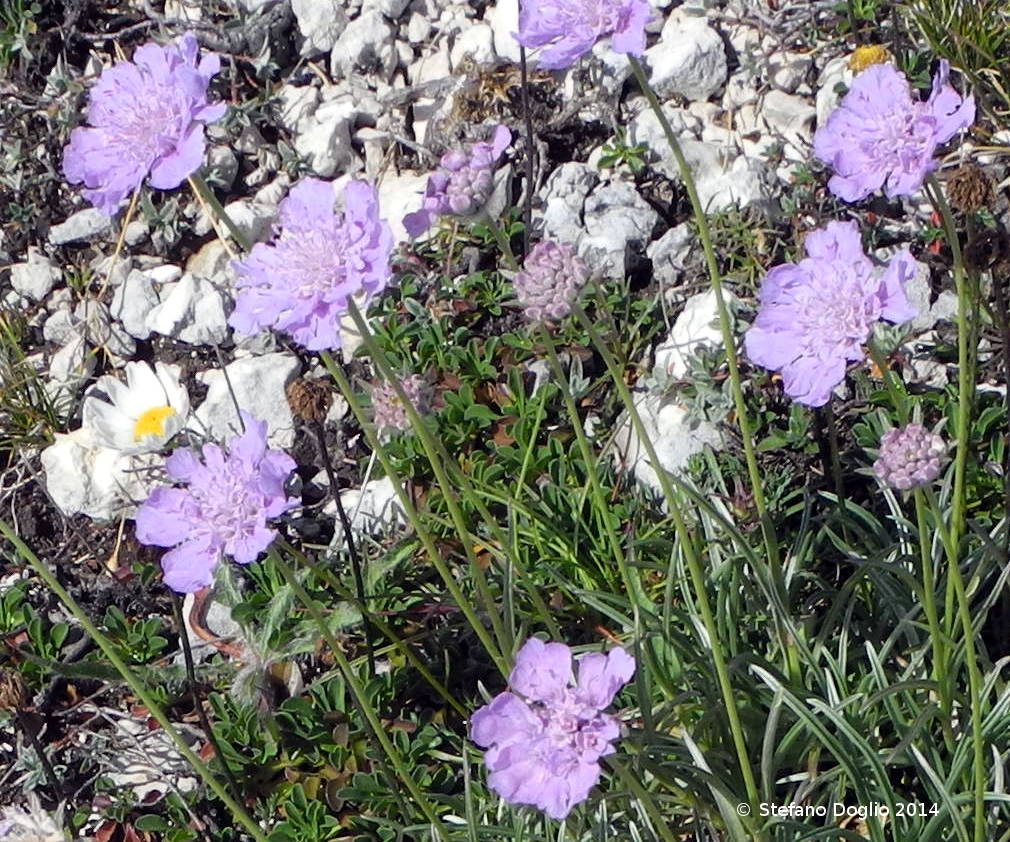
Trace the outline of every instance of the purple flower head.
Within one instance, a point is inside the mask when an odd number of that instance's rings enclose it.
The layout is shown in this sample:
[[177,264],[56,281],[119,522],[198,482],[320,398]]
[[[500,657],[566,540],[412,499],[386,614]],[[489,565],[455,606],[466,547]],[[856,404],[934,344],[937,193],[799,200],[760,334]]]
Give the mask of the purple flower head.
[[220,67],[219,56],[211,54],[197,62],[198,43],[194,35],[188,32],[177,42],[164,46],[149,42],[135,50],[133,61],[121,62],[103,71],[91,91],[87,116],[90,126],[75,128],[64,152],[64,172],[70,184],[84,183],[84,196],[107,215],[114,216],[121,202],[134,191],[149,174],[151,186],[160,189],[175,189],[202,164],[204,152],[204,125],[219,119],[227,109],[224,103],[211,104],[207,98],[207,86]]
[[533,320],[559,319],[570,313],[573,302],[587,280],[588,268],[569,246],[549,241],[544,241],[535,245],[524,260],[524,269],[515,276],[513,284],[517,297],[527,317]]
[[745,338],[746,354],[753,363],[781,372],[785,392],[797,402],[810,406],[822,406],[829,400],[832,390],[844,379],[847,363],[864,359],[863,344],[880,318],[899,323],[915,318],[916,312],[905,296],[904,281],[913,274],[913,258],[906,249],[895,255],[883,272],[876,271],[862,249],[857,226],[852,222],[832,222],[808,235],[804,245],[808,256],[799,262],[776,266],[767,273],[758,295],[760,310]]
[[512,690],[501,693],[471,716],[471,735],[475,743],[488,749],[485,753],[489,786],[509,803],[533,805],[555,819],[564,819],[574,805],[586,799],[600,776],[599,758],[614,752],[613,743],[620,735],[618,719],[602,711],[634,673],[635,660],[622,649],[584,655],[577,659],[577,679],[573,684],[572,653],[567,644],[546,643],[531,637],[519,651],[509,681]]
[[266,449],[266,424],[243,412],[244,434],[231,439],[227,454],[217,445],[207,444],[202,447],[203,462],[191,450],[176,450],[166,462],[166,470],[173,479],[188,485],[184,488],[161,486],[154,490],[136,514],[136,537],[141,544],[175,548],[161,558],[165,584],[178,592],[189,593],[211,584],[213,571],[223,553],[239,563],[251,563],[271,543],[277,532],[267,526],[267,520],[295,506],[298,501],[285,495],[284,483],[296,464],[286,453]]
[[238,331],[249,335],[268,327],[289,332],[297,343],[312,351],[340,348],[341,344],[339,318],[347,311],[349,298],[363,295],[363,305],[383,290],[390,276],[389,263],[393,240],[389,225],[380,219],[376,189],[364,181],[350,181],[344,189],[345,213],[336,214],[331,183],[316,179],[304,179],[294,186],[281,204],[277,232],[269,244],[256,244],[244,260],[235,262],[237,296],[229,322]]
[[519,13],[519,32],[514,36],[521,45],[528,48],[548,47],[539,56],[539,67],[550,70],[567,68],[590,50],[598,40],[611,34],[613,50],[639,56],[645,50],[645,26],[651,15],[649,0],[522,0]]
[[937,146],[947,141],[959,130],[969,127],[975,119],[975,104],[972,96],[962,98],[948,83],[949,63],[941,60],[928,100],[913,98],[906,77],[890,64],[874,64],[859,74],[837,108],[815,134],[813,143],[815,156],[835,171],[827,185],[833,194],[848,202],[860,201],[883,186],[887,197],[908,196],[920,188],[926,175],[936,166],[933,156]]
[[947,448],[942,438],[916,423],[910,423],[904,427],[888,429],[881,437],[879,457],[874,463],[873,468],[878,477],[885,483],[896,489],[905,490],[932,482],[938,477]]
[[490,197],[494,187],[494,168],[498,159],[511,142],[511,133],[505,126],[499,125],[495,129],[490,141],[471,144],[467,152],[457,150],[448,152],[441,158],[439,170],[430,174],[420,210],[406,215],[402,221],[410,237],[416,238],[425,232],[432,224],[435,218],[442,215],[469,216],[480,210]]
[[[374,422],[380,434],[391,431],[398,432],[410,430],[411,424],[406,410],[392,385],[385,383],[373,385],[371,394]],[[431,412],[432,390],[426,379],[422,375],[414,374],[402,379],[400,384],[418,414],[423,416]]]

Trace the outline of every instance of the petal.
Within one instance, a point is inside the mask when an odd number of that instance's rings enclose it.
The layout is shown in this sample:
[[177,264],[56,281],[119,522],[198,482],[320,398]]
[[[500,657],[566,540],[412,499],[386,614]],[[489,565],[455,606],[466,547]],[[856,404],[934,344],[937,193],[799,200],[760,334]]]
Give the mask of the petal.
[[622,648],[611,650],[608,654],[592,653],[581,656],[577,661],[578,683],[579,699],[599,710],[608,706],[622,686],[628,682],[634,673],[636,664],[634,658]]
[[137,540],[144,545],[167,547],[174,546],[184,541],[191,535],[195,517],[199,512],[187,491],[166,486],[159,486],[153,490],[143,505],[139,508],[135,517]]
[[570,647],[562,643],[546,643],[536,638],[529,638],[516,655],[515,665],[509,676],[509,683],[512,689],[529,699],[539,701],[548,701],[557,699],[564,695],[572,679],[572,659]]
[[832,221],[822,228],[809,233],[804,242],[804,250],[812,258],[830,261],[841,260],[849,262],[864,262],[869,267],[869,262],[864,253],[858,227],[855,222],[844,222]]
[[897,324],[913,320],[919,315],[917,310],[909,301],[906,295],[904,285],[906,281],[914,275],[915,261],[910,251],[906,248],[894,255],[880,279],[880,284],[875,297],[879,300],[881,317]]
[[507,691],[498,695],[488,704],[475,711],[470,717],[471,729],[471,740],[481,747],[488,747],[495,744],[506,745],[531,738],[542,728],[540,721],[526,703],[513,694]]
[[192,593],[213,583],[213,571],[218,562],[220,551],[212,545],[209,538],[192,539],[164,555],[161,560],[164,584],[180,593]]
[[785,393],[795,401],[807,406],[818,407],[827,403],[834,388],[844,380],[846,365],[844,357],[825,361],[811,357],[801,356],[782,369],[783,386]]
[[171,153],[162,157],[152,165],[150,176],[150,183],[155,188],[168,190],[177,188],[183,181],[200,167],[203,161],[205,145],[202,124],[193,123]]

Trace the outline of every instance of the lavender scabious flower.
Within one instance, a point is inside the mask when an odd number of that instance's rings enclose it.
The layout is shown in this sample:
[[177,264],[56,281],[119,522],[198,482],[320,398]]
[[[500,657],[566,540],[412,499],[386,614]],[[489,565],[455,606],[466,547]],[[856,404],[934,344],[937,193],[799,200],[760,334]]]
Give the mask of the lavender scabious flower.
[[236,262],[236,304],[228,322],[237,330],[248,335],[268,327],[289,332],[295,341],[311,351],[341,348],[340,321],[352,297],[362,296],[362,306],[383,290],[389,280],[393,238],[388,224],[379,218],[378,198],[374,187],[362,181],[350,181],[344,189],[344,214],[335,213],[332,184],[318,179],[305,179],[295,185],[280,206],[278,228],[270,244],[257,243],[243,261]]
[[503,124],[495,128],[490,141],[471,144],[468,151],[454,150],[443,155],[440,161],[440,168],[429,176],[420,210],[407,214],[402,221],[410,237],[416,238],[425,232],[437,217],[443,215],[470,216],[480,210],[490,197],[494,187],[494,168],[498,159],[511,142],[511,133]]
[[122,201],[135,190],[149,174],[151,186],[160,189],[175,189],[202,164],[205,146],[203,126],[222,117],[227,105],[207,101],[207,85],[220,68],[220,57],[211,53],[197,63],[198,44],[194,34],[187,33],[177,42],[164,46],[151,42],[136,49],[132,61],[120,62],[103,71],[90,93],[87,119],[91,125],[74,129],[64,153],[64,172],[70,184],[84,183],[84,196],[109,216],[114,215]]
[[283,485],[296,464],[286,453],[266,449],[266,424],[243,412],[244,433],[229,442],[227,456],[218,445],[207,444],[202,447],[203,462],[190,450],[176,450],[167,460],[165,466],[170,478],[187,484],[186,488],[160,486],[154,490],[136,514],[136,537],[141,544],[175,548],[161,558],[165,584],[177,592],[189,593],[211,584],[214,570],[222,554],[231,556],[237,563],[248,564],[270,545],[277,531],[267,527],[267,520],[280,514],[297,504],[297,499],[286,497]]
[[878,477],[889,486],[901,490],[905,490],[932,482],[939,476],[942,462],[947,449],[942,438],[916,423],[910,423],[904,427],[888,429],[881,437],[879,457],[874,463],[873,468]]
[[572,304],[588,278],[588,268],[569,246],[551,241],[544,241],[534,246],[525,259],[523,271],[519,272],[512,281],[518,299],[527,317],[532,320],[561,319],[571,311]]
[[613,742],[620,734],[618,719],[601,711],[610,704],[620,688],[629,681],[635,670],[635,660],[622,649],[583,655],[577,659],[578,677],[573,687],[572,652],[564,643],[546,643],[531,637],[518,652],[509,680],[511,690],[501,693],[471,716],[471,735],[475,743],[488,749],[485,754],[489,786],[509,803],[533,805],[555,819],[564,819],[575,804],[585,800],[600,777],[599,759],[614,752]]
[[598,40],[611,34],[613,50],[639,56],[645,49],[645,26],[651,15],[649,0],[521,0],[519,16],[519,32],[514,36],[521,45],[528,48],[548,47],[538,56],[540,68],[551,70],[567,68],[591,49]]
[[948,83],[949,63],[941,60],[928,100],[913,99],[906,77],[890,64],[874,64],[859,74],[837,108],[815,134],[813,143],[814,155],[835,171],[828,183],[829,190],[845,202],[862,200],[883,186],[887,197],[908,196],[920,188],[926,175],[937,166],[933,156],[937,146],[947,141],[959,130],[969,127],[975,119],[975,104],[972,96],[962,98]]
[[758,295],[760,311],[745,337],[746,354],[753,363],[781,372],[785,392],[797,402],[814,407],[826,404],[834,388],[844,379],[847,363],[865,359],[863,344],[880,318],[899,323],[915,318],[916,311],[905,296],[904,281],[912,274],[914,261],[907,249],[896,254],[883,272],[877,272],[863,251],[855,222],[832,222],[807,236],[804,246],[808,256],[799,262],[776,266],[767,273]]
[[[374,422],[380,434],[410,430],[411,425],[406,409],[392,385],[384,383],[373,385],[371,394]],[[423,416],[431,412],[432,391],[430,386],[423,376],[415,374],[402,379],[400,384],[417,413]]]

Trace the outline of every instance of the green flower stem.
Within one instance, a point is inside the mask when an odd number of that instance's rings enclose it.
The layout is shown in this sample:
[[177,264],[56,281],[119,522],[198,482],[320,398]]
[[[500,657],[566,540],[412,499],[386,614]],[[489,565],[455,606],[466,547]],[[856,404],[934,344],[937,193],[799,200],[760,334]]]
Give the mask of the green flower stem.
[[946,638],[940,629],[935,600],[935,580],[932,556],[933,537],[926,520],[926,512],[928,505],[920,488],[913,491],[919,542],[923,595],[923,605],[929,628],[933,657],[932,676],[937,685],[940,699],[941,710],[944,714],[943,725],[945,737],[948,746],[952,746],[952,734],[950,728],[952,705],[947,678]]
[[[690,201],[708,269],[711,288],[715,296],[736,414],[755,507],[760,519],[762,534],[774,585],[783,595],[783,603],[788,604],[777,537],[773,522],[768,511],[754,445],[753,434],[743,393],[741,378],[737,361],[737,352],[730,314],[725,301],[721,277],[705,212],[700,200],[694,180],[680,144],[637,58],[629,54],[628,59],[633,73],[652,110],[658,119],[675,160]],[[780,628],[779,633],[785,654],[788,672],[794,681],[801,681],[801,676],[795,646],[790,636]]]
[[891,369],[885,356],[871,338],[866,345],[869,357],[880,371],[886,389],[900,421],[902,425],[907,424],[909,419],[907,393],[900,379]]
[[957,320],[958,338],[958,399],[956,431],[957,436],[948,547],[949,584],[953,584],[958,604],[958,611],[964,635],[965,655],[968,670],[974,755],[975,802],[974,831],[975,842],[985,842],[985,787],[986,781],[981,702],[981,675],[977,661],[970,607],[959,563],[960,544],[965,531],[966,511],[966,473],[970,435],[971,417],[975,386],[969,315],[972,310],[971,287],[966,273],[954,219],[943,190],[934,174],[928,174],[926,181],[929,194],[942,219],[947,241],[952,251],[954,279],[958,302]]
[[391,741],[386,731],[368,700],[365,691],[354,670],[328,626],[316,603],[304,589],[291,568],[271,546],[267,552],[269,558],[276,565],[286,582],[309,613],[329,647],[359,710],[380,746],[417,806],[421,809],[439,838],[448,842],[450,835],[432,806],[411,775],[398,751]]
[[[424,447],[430,461],[434,453],[432,464],[437,479],[439,470],[452,472],[450,484],[442,489],[456,487],[474,508],[481,519],[481,523],[487,526],[496,542],[503,548],[509,546],[509,538],[475,491],[470,478],[459,467],[458,462],[451,457],[440,440],[432,435],[405,394],[388,361],[362,317],[355,304],[351,302],[350,307],[351,313],[373,360],[383,376],[391,383]],[[538,588],[534,586],[526,589],[531,602],[552,635],[561,636],[558,627]],[[526,583],[530,581],[525,567],[517,557],[510,557],[509,561],[517,573]],[[452,504],[456,498],[446,493]],[[483,571],[477,566],[477,573],[483,577]]]
[[71,613],[85,631],[95,642],[108,660],[174,743],[176,748],[219,799],[231,812],[235,820],[258,842],[268,842],[268,838],[261,827],[229,793],[182,737],[140,680],[119,656],[113,643],[96,627],[74,599],[63,587],[49,569],[14,532],[7,522],[0,519],[0,533],[11,542],[18,554],[28,563]]
[[[469,711],[430,671],[424,663],[404,640],[395,633],[390,626],[377,616],[371,615],[370,620],[380,633],[388,639],[393,647],[408,661],[450,707],[454,709],[461,716],[465,718],[469,716]],[[357,608],[364,617],[365,608],[352,591],[346,588],[332,571],[311,560],[283,539],[278,538],[277,543],[283,551],[298,563],[310,569],[312,573],[324,581],[343,599]]]
[[252,247],[252,241],[241,231],[230,217],[202,175],[199,171],[189,176],[190,184],[195,193],[208,204],[218,218],[225,226],[242,250],[248,252]]
[[760,802],[741,721],[720,640],[718,629],[707,594],[705,579],[690,533],[681,513],[682,501],[675,493],[645,428],[631,394],[623,378],[623,372],[586,313],[576,304],[573,311],[604,360],[610,375],[627,410],[630,420],[662,487],[689,572],[695,597],[707,635],[730,727],[738,761],[752,811],[758,814]]
[[597,464],[585,435],[578,412],[571,395],[570,385],[560,364],[552,338],[544,325],[538,323],[539,338],[545,347],[553,374],[561,385],[562,397],[572,423],[572,428],[587,471],[593,501],[605,524],[605,529],[614,559],[624,583],[633,610],[637,636],[639,624],[639,606],[650,606],[643,589],[640,577],[631,573],[610,515],[610,509],[602,489],[597,471]]
[[396,492],[399,503],[423,545],[431,562],[443,580],[447,589],[487,652],[503,675],[508,676],[511,666],[462,591],[434,543],[429,532],[422,523],[416,508],[404,488],[404,481],[399,477],[377,437],[343,371],[335,362],[329,352],[323,351],[319,356],[336,383],[362,428],[372,448]]
[[958,336],[958,402],[956,431],[957,441],[956,446],[954,483],[952,496],[951,539],[956,548],[959,544],[965,528],[966,502],[965,497],[966,472],[970,434],[971,412],[975,392],[974,371],[971,364],[970,329],[968,315],[971,310],[971,292],[963,261],[959,240],[951,211],[942,188],[935,175],[929,174],[926,181],[929,194],[942,219],[947,241],[952,251],[954,280],[958,302],[957,322]]
[[[427,426],[420,417],[370,330],[354,300],[349,300],[349,312],[361,336],[373,362],[387,382],[391,385],[409,418],[431,465],[464,551],[485,611],[488,616],[501,653],[510,652],[512,647],[511,636],[506,633],[500,612],[483,569],[477,561],[471,535],[458,501],[456,488],[447,475],[446,469],[449,459],[444,453],[440,453]],[[458,492],[471,499],[470,488],[464,485]]]

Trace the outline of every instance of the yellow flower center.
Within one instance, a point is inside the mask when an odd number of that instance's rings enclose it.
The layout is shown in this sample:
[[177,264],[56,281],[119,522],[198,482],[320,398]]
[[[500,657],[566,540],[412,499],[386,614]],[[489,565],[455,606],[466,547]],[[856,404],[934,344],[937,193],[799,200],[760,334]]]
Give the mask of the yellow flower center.
[[134,441],[140,441],[145,435],[164,435],[164,421],[168,417],[175,414],[175,410],[171,406],[163,405],[148,409],[140,415],[134,425]]
[[848,66],[854,73],[858,73],[864,70],[871,65],[885,63],[890,60],[890,55],[887,49],[881,45],[864,45],[856,48],[850,55],[848,62]]

